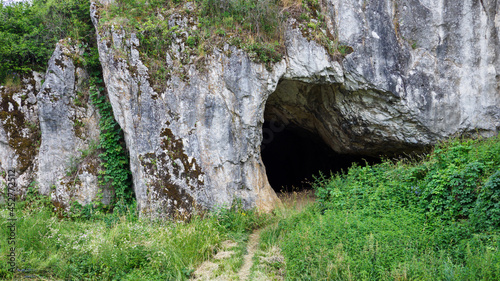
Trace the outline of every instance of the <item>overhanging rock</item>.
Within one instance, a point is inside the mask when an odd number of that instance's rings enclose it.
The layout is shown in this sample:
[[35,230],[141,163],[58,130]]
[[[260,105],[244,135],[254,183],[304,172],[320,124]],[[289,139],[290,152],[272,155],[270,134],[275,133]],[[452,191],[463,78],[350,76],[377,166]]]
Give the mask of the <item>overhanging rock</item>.
[[[211,208],[229,204],[236,198],[241,199],[245,206],[269,210],[279,201],[268,182],[260,152],[263,121],[276,119],[285,124],[293,124],[319,136],[333,151],[376,155],[423,148],[452,135],[475,134],[490,136],[498,133],[500,126],[500,45],[498,35],[498,1],[489,1],[485,7],[472,0],[444,4],[439,1],[431,4],[420,1],[343,1],[329,0],[330,32],[338,35],[342,44],[352,47],[353,52],[340,60],[335,60],[317,43],[306,40],[299,31],[290,28],[286,33],[286,57],[268,69],[263,65],[251,62],[247,54],[235,47],[225,46],[223,51],[216,49],[206,58],[206,71],[199,70],[193,65],[188,67],[187,80],[174,74],[165,81],[166,90],[156,91],[150,83],[149,69],[142,63],[138,48],[140,43],[135,34],[127,32],[117,24],[103,26],[98,23],[98,5],[92,4],[92,17],[97,30],[99,51],[106,86],[116,119],[124,131],[138,204],[143,213],[160,216],[191,211],[196,206]],[[172,56],[183,47],[183,42],[171,48]]]

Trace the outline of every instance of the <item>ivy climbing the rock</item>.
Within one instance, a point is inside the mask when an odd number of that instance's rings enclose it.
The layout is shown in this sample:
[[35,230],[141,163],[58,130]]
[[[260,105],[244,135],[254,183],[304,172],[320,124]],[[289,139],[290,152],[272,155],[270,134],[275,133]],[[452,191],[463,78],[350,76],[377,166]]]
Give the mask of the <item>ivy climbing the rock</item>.
[[103,81],[100,76],[100,72],[94,72],[93,76],[90,80],[90,97],[93,104],[98,110],[101,116],[99,125],[100,127],[100,143],[99,145],[103,152],[99,155],[103,162],[103,172],[99,181],[100,185],[111,185],[115,191],[114,210],[120,212],[126,211],[129,205],[134,205],[134,200],[133,191],[131,185],[131,174],[129,168],[129,161],[127,153],[124,147],[124,139],[122,131],[120,127],[114,118],[111,104],[107,99],[104,93]]

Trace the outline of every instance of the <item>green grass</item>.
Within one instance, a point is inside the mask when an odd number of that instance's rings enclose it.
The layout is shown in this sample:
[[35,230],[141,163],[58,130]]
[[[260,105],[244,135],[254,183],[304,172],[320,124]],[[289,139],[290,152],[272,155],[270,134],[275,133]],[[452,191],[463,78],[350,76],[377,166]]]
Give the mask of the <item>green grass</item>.
[[[112,5],[99,7],[101,29],[105,30],[111,26],[118,24],[128,31],[136,34],[140,42],[139,50],[142,60],[149,70],[150,81],[154,89],[159,92],[164,91],[167,82],[173,75],[189,82],[188,70],[191,64],[202,70],[206,69],[205,60],[215,49],[223,50],[226,43],[246,51],[251,60],[265,65],[268,69],[283,58],[285,52],[284,41],[284,33],[287,19],[293,17],[297,19],[294,26],[300,29],[309,40],[315,40],[326,47],[332,56],[340,54],[335,37],[327,31],[325,18],[326,6],[315,0],[256,0],[197,0],[193,1],[179,0],[160,1],[130,0],[121,0]],[[182,24],[171,20],[179,17],[187,21]],[[300,14],[307,15],[307,19],[298,18]],[[168,56],[172,63],[165,64]],[[223,51],[230,57],[231,51]]]
[[270,279],[303,280],[498,280],[500,276],[499,186],[500,168],[500,137],[481,140],[454,140],[440,144],[428,155],[417,160],[385,161],[380,164],[365,167],[353,166],[344,174],[318,177],[315,185],[317,200],[314,204],[301,203],[294,207],[276,210],[273,215],[262,215],[253,210],[243,210],[239,201],[228,208],[220,208],[213,212],[194,216],[187,222],[140,220],[133,211],[125,214],[105,214],[98,210],[88,210],[85,216],[57,217],[52,211],[50,201],[31,188],[26,200],[17,204],[16,260],[19,271],[14,275],[8,272],[8,210],[4,207],[0,211],[0,278],[16,281],[26,275],[59,280],[186,280],[202,262],[211,258],[221,247],[221,241],[229,240],[237,242],[234,256],[218,262],[220,274],[235,274],[241,266],[248,234],[255,228],[264,228],[251,277],[260,280]]
[[[5,207],[0,210],[0,278],[7,280],[16,280],[28,276],[34,276],[59,280],[186,280],[199,264],[213,256],[220,247],[221,242],[228,239],[244,241],[248,231],[266,221],[266,216],[260,215],[252,210],[247,211],[239,210],[235,207],[204,215],[193,215],[190,221],[183,222],[142,220],[137,218],[135,214],[118,215],[95,212],[86,219],[78,219],[58,218],[51,210],[49,200],[42,196],[35,196],[33,201],[19,202],[16,211],[17,222],[16,249],[16,261],[19,271],[14,275],[7,270],[11,267],[7,264],[8,249],[7,230],[9,212]],[[242,264],[235,258],[227,266],[239,268]],[[244,243],[240,243],[237,251],[244,252]]]
[[500,136],[485,140],[455,140],[437,145],[433,152],[420,160],[406,160],[397,162],[386,160],[381,164],[363,167],[354,166],[345,174],[339,174],[328,177],[320,176],[316,183],[318,202],[302,212],[286,218],[262,233],[261,248],[265,250],[273,246],[279,246],[285,258],[287,280],[498,280],[500,276],[500,238],[498,213],[500,209],[498,192],[500,192]]
[[[224,239],[214,219],[195,219],[188,223],[180,223],[131,221],[121,218],[110,227],[103,221],[77,221],[60,220],[46,210],[41,212],[24,216],[19,218],[16,242],[18,268],[29,271],[30,275],[51,276],[68,280],[135,280],[139,277],[143,280],[184,279],[196,265],[213,254],[216,246]],[[3,232],[0,236],[2,247],[2,256],[0,260],[3,278],[9,277],[5,258],[7,254],[6,250],[6,213],[3,211],[1,223]],[[13,279],[21,277],[17,274]]]

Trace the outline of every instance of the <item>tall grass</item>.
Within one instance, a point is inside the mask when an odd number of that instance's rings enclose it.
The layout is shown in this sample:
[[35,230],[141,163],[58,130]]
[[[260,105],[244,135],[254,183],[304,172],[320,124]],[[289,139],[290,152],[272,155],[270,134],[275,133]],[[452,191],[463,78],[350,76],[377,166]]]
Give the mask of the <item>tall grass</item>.
[[363,167],[352,166],[346,174],[338,174],[330,177],[320,176],[316,183],[318,202],[304,211],[282,221],[262,233],[262,248],[280,245],[285,258],[287,279],[293,280],[500,280],[500,237],[498,213],[500,209],[499,200],[500,136],[485,140],[455,140],[437,145],[432,153],[420,160],[392,162],[387,160],[381,164]]
[[[52,276],[68,280],[151,280],[186,279],[194,267],[212,255],[224,236],[214,218],[201,219],[197,218],[188,223],[129,221],[122,217],[110,227],[103,221],[78,221],[60,220],[48,211],[44,211],[24,216],[18,219],[16,243],[17,265],[20,270],[31,275]],[[1,254],[0,261],[1,275],[5,278],[11,276],[7,271],[9,267],[6,262],[7,250],[6,230],[7,216],[6,212],[2,212],[0,223],[2,231],[0,236]],[[20,276],[14,275],[14,280]]]
[[15,3],[5,6],[0,2],[0,42],[0,85],[8,80],[17,79],[32,70],[39,71],[44,70],[57,42],[62,38],[70,37],[76,40],[91,42],[95,35],[89,14],[90,0],[34,0]]
[[10,214],[6,208],[0,209],[0,278],[7,280],[16,280],[26,277],[38,277],[68,280],[184,280],[189,278],[196,267],[216,253],[219,249],[222,241],[233,238],[243,239],[245,233],[266,222],[266,216],[258,214],[255,210],[243,210],[237,207],[222,208],[217,212],[193,216],[189,222],[139,220],[133,213],[124,215],[95,213],[88,219],[78,219],[58,218],[48,206],[45,198],[39,197],[33,204],[19,203],[16,213],[17,218],[16,253],[17,272],[13,275],[9,270],[8,260],[9,248],[7,237]]

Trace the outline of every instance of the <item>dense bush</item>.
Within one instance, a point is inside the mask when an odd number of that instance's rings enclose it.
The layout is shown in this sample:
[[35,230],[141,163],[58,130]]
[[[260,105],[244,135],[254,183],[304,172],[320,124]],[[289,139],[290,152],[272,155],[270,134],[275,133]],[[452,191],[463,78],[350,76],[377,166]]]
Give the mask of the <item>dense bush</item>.
[[318,203],[304,212],[282,221],[262,235],[264,244],[279,244],[285,254],[287,278],[291,280],[498,280],[500,276],[500,235],[499,222],[500,206],[499,202],[500,184],[500,136],[484,140],[455,140],[438,145],[431,154],[418,161],[386,161],[377,165],[361,167],[353,166],[344,174],[318,177],[316,184]]
[[32,70],[39,71],[44,70],[57,42],[61,39],[68,37],[78,40],[88,40],[95,37],[89,14],[90,0],[34,0],[30,2],[13,3],[7,6],[0,4],[0,45],[0,84],[4,83],[6,79],[15,79]]
[[487,140],[456,140],[440,144],[424,160],[417,163],[397,162],[386,161],[380,165],[361,167],[355,166],[349,169],[348,173],[336,175],[328,179],[320,175],[316,184],[319,200],[331,208],[360,208],[377,207],[377,212],[398,207],[411,208],[424,214],[428,217],[439,218],[446,221],[467,221],[481,227],[477,220],[491,221],[490,225],[496,228],[498,221],[493,218],[499,211],[497,190],[500,165],[500,142],[498,136]]

